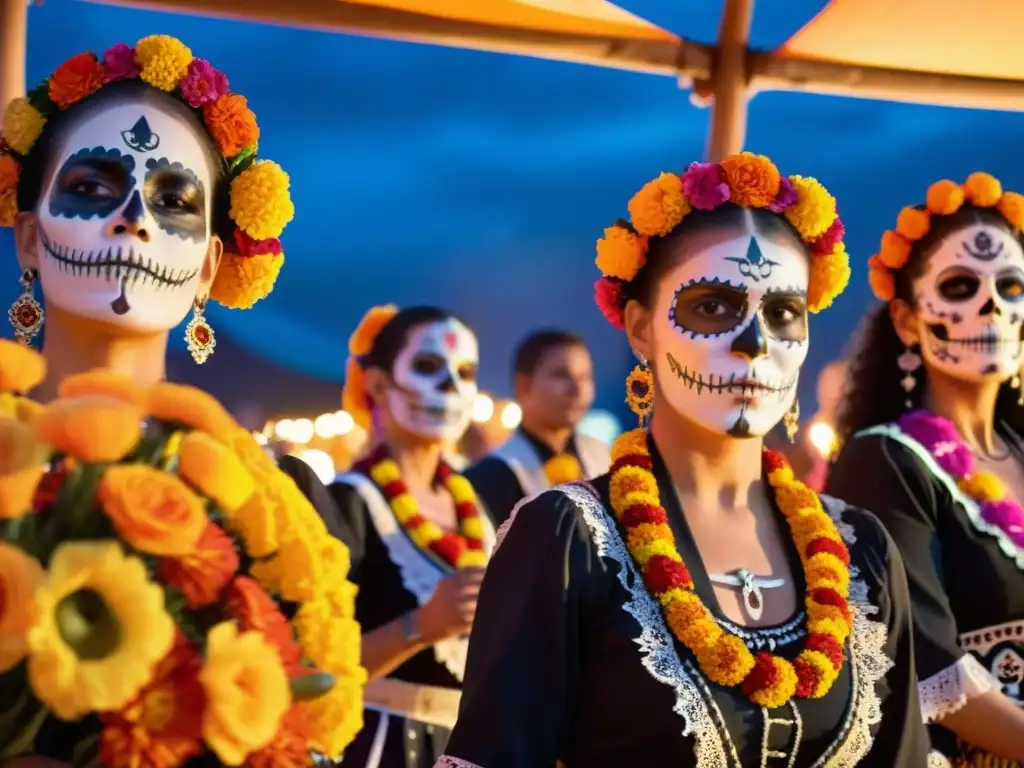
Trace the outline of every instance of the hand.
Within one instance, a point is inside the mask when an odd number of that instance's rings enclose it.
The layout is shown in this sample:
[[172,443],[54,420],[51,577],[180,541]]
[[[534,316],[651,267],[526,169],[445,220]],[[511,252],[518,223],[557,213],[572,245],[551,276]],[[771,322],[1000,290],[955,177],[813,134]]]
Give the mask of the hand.
[[449,638],[468,635],[473,623],[481,582],[484,574],[484,569],[467,569],[442,579],[430,599],[417,611],[416,618],[417,628],[425,644],[432,645]]

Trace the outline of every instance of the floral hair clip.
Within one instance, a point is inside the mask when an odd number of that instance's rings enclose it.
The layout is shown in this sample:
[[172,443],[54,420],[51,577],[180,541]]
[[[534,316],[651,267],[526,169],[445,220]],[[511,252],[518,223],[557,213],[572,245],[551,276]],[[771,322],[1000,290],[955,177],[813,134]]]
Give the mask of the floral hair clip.
[[835,198],[814,178],[795,176],[783,177],[768,157],[745,152],[730,156],[720,163],[692,163],[683,175],[664,173],[646,185],[628,202],[630,221],[621,220],[604,231],[604,237],[598,241],[596,263],[603,275],[594,286],[596,303],[610,323],[621,329],[623,321],[623,286],[632,281],[646,262],[650,238],[669,235],[692,210],[711,211],[727,203],[746,208],[762,208],[784,216],[795,229],[813,254],[808,298],[810,311],[817,312],[828,307],[845,288],[850,278],[849,258],[842,240],[845,228],[838,214]]
[[12,227],[18,210],[17,193],[24,158],[32,152],[48,120],[113,82],[136,79],[178,98],[192,109],[218,147],[223,158],[230,186],[230,217],[234,225],[234,242],[225,242],[224,254],[210,296],[226,307],[248,308],[270,293],[284,260],[279,237],[294,215],[289,177],[277,163],[257,159],[257,144],[260,132],[255,115],[249,108],[245,97],[231,92],[226,76],[205,60],[194,57],[190,49],[174,37],[155,35],[143,38],[134,47],[121,43],[107,50],[101,59],[89,51],[70,58],[25,98],[14,99],[5,110],[0,137],[0,226]]
[[895,230],[886,230],[882,236],[879,252],[868,260],[868,279],[873,293],[881,301],[891,301],[895,295],[895,274],[907,264],[914,244],[929,234],[932,216],[945,216],[955,214],[967,202],[979,208],[995,208],[1013,228],[1024,231],[1024,195],[1013,192],[1004,192],[1000,181],[993,176],[983,172],[975,172],[961,185],[949,180],[941,180],[932,184],[928,189],[924,208],[904,207],[898,215]]

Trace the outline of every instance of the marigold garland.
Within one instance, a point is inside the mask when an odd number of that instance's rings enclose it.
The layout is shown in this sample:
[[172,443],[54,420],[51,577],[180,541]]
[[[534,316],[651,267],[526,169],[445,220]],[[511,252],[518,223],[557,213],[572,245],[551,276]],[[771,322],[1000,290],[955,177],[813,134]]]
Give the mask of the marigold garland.
[[382,444],[367,461],[357,465],[358,470],[368,475],[380,490],[411,541],[422,550],[430,553],[454,569],[481,568],[486,566],[487,556],[483,546],[483,525],[477,497],[472,485],[443,461],[438,466],[436,481],[445,487],[454,502],[460,530],[459,534],[447,531],[420,515],[417,501],[404,484],[398,464],[392,459],[386,446]]
[[895,230],[888,230],[883,233],[878,253],[868,259],[868,280],[873,293],[880,301],[891,301],[895,296],[895,276],[908,262],[915,243],[928,235],[932,216],[947,216],[957,213],[965,203],[980,208],[994,208],[1015,231],[1024,230],[1024,195],[1004,190],[1000,181],[989,173],[975,172],[970,175],[962,185],[947,179],[935,182],[927,189],[924,208],[904,207],[897,217]]
[[796,230],[812,254],[812,263],[808,302],[810,311],[818,312],[828,307],[845,288],[850,278],[849,258],[842,240],[845,229],[838,215],[835,199],[816,179],[798,176],[782,177],[776,166],[765,156],[745,152],[730,156],[718,164],[694,163],[682,174],[663,173],[645,185],[628,203],[630,221],[621,221],[604,230],[604,235],[597,243],[596,265],[604,277],[595,286],[595,299],[603,315],[616,327],[622,328],[622,313],[627,296],[622,287],[633,280],[646,263],[650,238],[667,236],[694,210],[709,211],[727,203],[747,208],[762,208],[784,216]]
[[692,652],[705,675],[716,684],[730,687],[739,686],[753,703],[770,709],[780,707],[793,698],[819,698],[827,694],[840,672],[844,657],[843,646],[852,630],[852,614],[848,603],[850,576],[849,553],[835,525],[822,506],[818,495],[797,480],[782,455],[767,450],[763,457],[765,471],[779,507],[788,524],[803,565],[806,585],[807,640],[801,652],[791,661],[767,652],[752,653],[740,638],[722,629],[694,590],[694,582],[679,553],[661,500],[644,429],[635,429],[620,436],[613,447],[609,490],[611,507],[623,530],[626,544],[650,592],[661,604],[666,622],[675,637]]
[[224,254],[210,297],[230,308],[248,308],[270,293],[284,260],[278,238],[295,214],[287,176],[278,164],[256,159],[259,125],[244,96],[229,92],[227,78],[177,39],[164,35],[152,35],[139,40],[134,47],[120,43],[107,50],[101,58],[88,51],[65,60],[28,98],[12,99],[4,114],[0,134],[0,226],[12,227],[17,213],[17,192],[23,161],[32,152],[50,118],[84,100],[110,83],[136,78],[188,105],[202,122],[221,151],[228,173],[231,218],[245,239],[236,236],[233,242],[225,242]]

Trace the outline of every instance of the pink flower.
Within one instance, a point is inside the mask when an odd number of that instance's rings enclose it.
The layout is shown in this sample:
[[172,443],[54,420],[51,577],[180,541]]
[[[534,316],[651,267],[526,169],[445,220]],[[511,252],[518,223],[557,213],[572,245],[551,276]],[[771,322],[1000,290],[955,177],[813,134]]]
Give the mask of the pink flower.
[[239,228],[236,227],[234,234],[235,243],[237,248],[238,254],[246,258],[262,255],[280,255],[283,251],[280,240],[276,239],[255,240],[249,236]]
[[999,528],[1005,533],[1019,546],[1024,545],[1024,511],[1018,503],[1009,499],[994,501],[988,501],[981,506],[982,517],[986,522]]
[[134,48],[124,43],[118,43],[107,50],[104,54],[102,64],[104,71],[104,83],[137,78],[141,70],[136,60]]
[[933,457],[943,470],[958,480],[972,473],[974,469],[974,457],[970,449],[963,442],[961,436],[952,422],[925,409],[920,409],[906,412],[898,419],[898,425],[902,431],[922,445]]
[[816,254],[827,255],[832,253],[837,245],[843,238],[845,234],[845,226],[838,215],[832,225],[820,236],[811,245],[812,252]]
[[797,201],[797,193],[792,183],[785,177],[781,177],[779,190],[773,202],[768,205],[767,209],[775,213],[780,213],[792,205]]
[[215,68],[206,60],[196,58],[189,64],[186,74],[181,83],[181,92],[186,101],[194,108],[198,108],[229,93],[229,85],[226,75]]
[[613,326],[620,330],[624,329],[623,309],[620,305],[622,289],[621,282],[603,276],[594,283],[595,295],[595,302],[603,315]]
[[730,199],[730,192],[723,173],[717,164],[693,162],[682,176],[683,191],[693,208],[708,211],[715,209]]

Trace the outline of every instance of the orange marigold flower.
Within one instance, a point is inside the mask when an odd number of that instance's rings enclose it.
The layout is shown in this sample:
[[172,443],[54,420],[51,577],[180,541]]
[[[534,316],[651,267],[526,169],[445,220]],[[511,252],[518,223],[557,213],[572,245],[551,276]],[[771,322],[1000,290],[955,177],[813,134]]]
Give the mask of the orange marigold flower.
[[583,478],[583,469],[578,459],[570,453],[556,455],[543,464],[543,470],[548,483],[552,486],[575,482]]
[[280,728],[271,743],[250,755],[245,764],[247,768],[306,768],[309,764],[309,750],[310,726],[305,711],[296,704],[284,716]]
[[681,628],[689,625],[698,620],[708,617],[708,611],[699,598],[695,593],[684,591],[681,597],[665,606],[666,621],[675,633]]
[[245,97],[237,94],[228,94],[203,106],[204,123],[225,157],[232,157],[244,149],[256,147],[260,133],[256,117],[249,107]]
[[103,475],[97,493],[97,499],[121,536],[132,546],[142,552],[166,556],[183,556],[191,552],[207,525],[208,520],[202,500],[177,477],[150,466],[139,464],[110,466]]
[[739,637],[725,633],[714,644],[699,650],[697,655],[701,668],[714,683],[725,686],[734,686],[743,681],[754,665],[754,657]]
[[297,674],[301,670],[302,651],[295,640],[292,628],[272,598],[251,578],[244,576],[238,576],[225,591],[223,597],[226,614],[235,621],[241,631],[253,630],[258,632],[277,649],[286,672],[291,676]]
[[891,230],[887,230],[882,235],[879,258],[886,267],[892,270],[897,270],[902,268],[909,258],[911,250],[911,243],[897,233]]
[[39,562],[11,544],[0,541],[0,673],[5,673],[20,663],[27,653],[26,632],[34,620],[32,609],[33,603],[32,599],[36,589],[45,581],[45,574]]
[[205,693],[197,678],[202,664],[199,655],[179,629],[172,649],[157,666],[153,679],[134,700],[119,711],[100,715],[103,727],[99,743],[100,762],[109,766],[142,766],[146,768],[176,768],[202,751],[201,730]]
[[963,185],[963,189],[966,199],[976,206],[981,207],[992,207],[998,203],[1003,194],[1001,182],[992,175],[982,172],[976,172],[971,174]]
[[930,229],[930,216],[927,210],[921,210],[911,207],[904,207],[900,212],[897,218],[896,231],[907,240],[916,241],[924,237]]
[[125,402],[136,407],[142,412],[146,413],[146,392],[129,377],[116,371],[104,369],[97,369],[90,371],[71,375],[64,379],[58,387],[58,397],[63,398],[75,398],[87,396],[102,396]]
[[1013,192],[1005,192],[1000,199],[996,206],[998,211],[1012,226],[1018,230],[1024,230],[1024,195]]
[[159,420],[179,424],[199,430],[219,439],[225,440],[238,428],[238,424],[214,397],[198,389],[188,386],[162,382],[150,387],[147,393],[148,404],[150,415]]
[[873,293],[879,300],[886,301],[891,301],[895,296],[895,276],[881,262],[877,255],[872,257],[869,261],[868,281]]
[[624,227],[616,225],[605,229],[603,238],[597,241],[597,255],[595,262],[602,274],[608,277],[613,277],[626,281],[631,281],[645,264],[649,238],[633,233]]
[[994,501],[1003,499],[1006,495],[1006,487],[1000,478],[992,472],[980,471],[961,479],[959,483],[960,489],[969,496],[979,501]]
[[954,213],[963,205],[965,197],[961,186],[950,180],[941,180],[932,184],[927,191],[926,200],[927,209],[933,214],[946,215]]
[[107,463],[119,461],[137,446],[141,437],[143,414],[140,409],[127,403],[102,396],[88,396],[65,400],[58,400],[48,405],[33,418],[32,424],[38,439],[49,444],[59,451],[87,463]]
[[675,174],[663,173],[657,178],[647,183],[627,204],[633,228],[639,233],[646,236],[663,236],[672,231],[691,210],[690,204],[683,192],[681,177]]
[[828,308],[836,298],[847,288],[851,275],[849,256],[844,245],[840,242],[831,254],[812,257],[808,294],[808,310],[815,313]]
[[161,560],[158,571],[159,579],[180,591],[190,608],[199,608],[213,603],[236,574],[240,566],[239,557],[233,540],[217,525],[210,521],[191,550],[182,556],[175,558],[165,558]]
[[0,192],[12,190],[16,189],[19,183],[21,167],[16,158],[10,154],[4,153],[0,155]]
[[363,356],[369,354],[377,337],[383,329],[399,311],[395,305],[387,305],[371,307],[363,317],[355,330],[350,337],[348,342],[349,354],[356,356]]
[[229,517],[251,496],[255,489],[253,477],[236,453],[207,433],[192,431],[183,438],[179,450],[179,471],[182,477],[206,496],[213,500]]
[[[0,519],[11,519],[20,518],[32,510],[35,493],[46,471],[46,462],[48,451],[45,446],[36,439],[30,426],[12,418],[0,418]],[[0,604],[2,604],[2,591],[0,591]]]
[[730,190],[730,202],[743,207],[763,208],[772,203],[778,193],[781,181],[780,173],[774,163],[766,156],[743,152],[726,157],[720,164]]
[[42,355],[26,345],[11,340],[0,340],[0,393],[25,393],[36,387],[45,377],[47,365]]
[[50,76],[48,91],[50,99],[61,109],[65,109],[99,90],[104,80],[104,69],[95,54],[88,52],[71,57]]
[[614,462],[628,455],[648,455],[646,430],[638,428],[626,432],[620,435],[615,441],[611,450],[611,457]]

